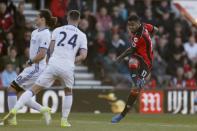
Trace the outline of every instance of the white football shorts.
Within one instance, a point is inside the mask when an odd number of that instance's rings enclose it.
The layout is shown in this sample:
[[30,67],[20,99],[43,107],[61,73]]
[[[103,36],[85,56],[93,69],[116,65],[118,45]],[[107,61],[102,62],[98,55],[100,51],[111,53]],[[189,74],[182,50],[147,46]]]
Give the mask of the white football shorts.
[[74,84],[74,70],[66,68],[61,68],[57,66],[52,65],[48,65],[46,68],[36,81],[36,84],[43,87],[48,88],[50,88],[56,79],[60,80],[62,85],[62,86],[70,88],[72,88]]
[[27,67],[19,74],[15,80],[15,81],[19,86],[25,90],[31,89],[31,88],[35,82],[38,78],[41,73],[43,72],[44,68],[43,66],[41,69],[37,63],[36,65],[34,65]]

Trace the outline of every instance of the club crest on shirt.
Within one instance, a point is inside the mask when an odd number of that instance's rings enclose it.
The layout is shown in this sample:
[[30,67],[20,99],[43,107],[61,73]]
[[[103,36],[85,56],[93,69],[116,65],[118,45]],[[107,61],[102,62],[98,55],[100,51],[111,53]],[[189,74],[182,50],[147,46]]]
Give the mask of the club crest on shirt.
[[136,43],[134,41],[132,44],[132,47],[136,47]]
[[135,36],[133,40],[135,43],[138,42],[138,38],[136,37]]
[[135,47],[136,47],[136,42],[138,42],[138,38],[136,37],[133,38],[132,46]]

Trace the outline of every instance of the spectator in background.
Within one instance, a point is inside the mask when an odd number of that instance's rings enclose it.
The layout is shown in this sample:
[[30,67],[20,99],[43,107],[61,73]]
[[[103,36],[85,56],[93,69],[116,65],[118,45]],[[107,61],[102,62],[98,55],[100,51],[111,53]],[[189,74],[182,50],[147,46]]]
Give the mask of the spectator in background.
[[25,22],[24,9],[24,1],[20,1],[17,8],[16,13],[14,15],[15,26],[14,27],[13,33],[15,37],[14,38],[16,44],[17,42],[17,50],[19,55],[22,55],[23,53],[24,47],[25,49],[24,44],[24,39],[25,29],[26,31],[24,24],[25,26],[26,20]]
[[168,61],[169,57],[168,56],[170,52],[170,50],[168,50],[168,40],[166,36],[164,35],[162,35],[159,39],[157,45],[156,44],[156,49],[158,53],[161,57],[163,59],[167,61]]
[[26,47],[23,54],[25,55],[20,56],[20,63],[19,61],[20,65],[20,73],[26,66],[26,61],[30,60],[29,59],[29,47]]
[[86,19],[87,20],[88,20],[89,25],[88,29],[89,27],[89,31],[96,32],[96,25],[97,21],[95,16],[93,14],[88,7],[85,7],[83,10],[82,18]]
[[4,2],[0,1],[0,39],[1,51],[1,55],[6,55],[7,53],[6,37],[6,33],[11,29],[13,22],[12,16],[7,12],[6,13],[7,8],[6,6],[6,2]]
[[83,5],[82,0],[66,0],[69,1],[68,6],[68,10],[80,10],[81,12],[82,7],[82,3]]
[[197,79],[194,78],[194,72],[191,68],[187,70],[184,70],[185,74],[186,82],[186,88],[191,89],[197,89]]
[[118,33],[116,33],[112,35],[112,39],[111,43],[110,47],[111,45],[110,49],[114,49],[116,51],[117,55],[120,55],[126,48],[126,44],[120,37]]
[[94,43],[96,49],[97,55],[103,56],[107,53],[108,49],[108,44],[105,38],[105,33],[103,32],[98,32],[97,37]]
[[163,25],[159,25],[158,28],[158,32],[157,33],[158,37],[162,37],[162,35],[167,36],[166,33],[167,35],[167,33]]
[[124,23],[124,22],[123,18],[119,15],[119,10],[120,10],[118,6],[114,6],[113,8],[112,17],[111,15],[112,21],[113,26],[116,26],[117,25],[121,27]]
[[[182,41],[185,42],[186,42],[187,38],[187,35],[185,31],[184,33],[183,27],[179,21],[177,21],[174,25],[173,29],[172,27],[173,30],[171,31],[170,38],[171,41],[174,40],[175,37],[181,37]],[[188,33],[189,35],[189,32]]]
[[104,7],[109,11],[107,12],[112,12],[112,9],[114,8],[112,8],[115,4],[116,6],[116,1],[112,0],[99,0],[98,5],[98,9],[102,8],[100,7]]
[[30,47],[31,33],[33,32],[30,30],[26,30],[24,36],[24,43],[23,41],[24,45],[25,49],[26,47]]
[[4,62],[5,66],[7,63],[11,63],[13,65],[14,71],[15,69],[18,74],[20,70],[19,65],[20,67],[19,58],[17,56],[17,51],[16,47],[11,47],[10,49],[10,53],[6,56],[4,56]]
[[19,29],[23,29],[25,24],[24,7],[25,9],[24,5],[25,7],[25,5],[24,1],[20,1],[17,8],[16,13],[14,15],[15,28]]
[[79,28],[86,34],[88,41],[88,45],[93,45],[93,41],[95,40],[96,34],[97,33],[95,29],[92,30],[92,26],[90,29],[89,21],[87,19],[83,18],[83,20],[82,18],[79,24]]
[[143,18],[142,19],[143,22],[153,24],[151,25],[156,25],[157,23],[156,19],[153,17],[152,10],[150,9],[146,9],[145,12],[145,14]]
[[162,58],[158,53],[157,51],[154,51],[154,56],[153,67],[152,74],[153,78],[156,78],[158,85],[158,87],[163,87],[169,84],[168,81],[170,80],[170,76],[166,74],[167,66],[167,64],[165,60],[163,59]]
[[8,32],[6,36],[6,44],[5,44],[7,51],[6,49],[6,54],[9,54],[10,52],[10,48],[14,46],[15,45],[14,41],[14,37],[12,32]]
[[13,18],[10,13],[6,12],[6,8],[7,8],[5,3],[3,2],[1,2],[0,5],[0,28],[2,28],[4,32],[6,32],[10,31],[10,30],[13,26],[14,23]]
[[17,73],[15,72],[12,64],[10,63],[9,62],[6,66],[5,70],[3,71],[1,76],[2,82],[3,87],[6,87],[7,88],[13,80],[17,77]]
[[141,1],[137,0],[134,2],[136,2],[137,10],[137,14],[138,12],[139,16],[143,16],[146,9],[154,10],[153,9],[152,0],[145,0]]
[[89,23],[88,19],[85,18],[87,17],[83,17],[80,22],[79,24],[79,28],[86,34],[88,42],[88,50],[89,48],[88,53],[88,59],[92,62],[95,53],[96,53],[94,49],[94,43],[97,31],[96,33],[96,31],[94,27],[90,27],[90,23]]
[[125,21],[127,20],[128,16],[128,10],[126,9],[125,2],[123,2],[123,1],[119,3],[119,10],[121,18]]
[[101,63],[102,63],[104,57],[107,53],[108,49],[108,45],[107,42],[105,38],[105,33],[103,32],[98,32],[96,39],[93,43],[94,43],[92,47],[93,50],[91,50],[91,55],[94,56],[95,56],[93,60],[93,62],[95,66],[93,67],[95,71],[96,75],[96,77],[102,77],[102,72],[101,74],[102,67]]
[[197,41],[197,30],[195,25],[192,25],[190,28],[190,36],[194,35],[192,36],[194,36],[196,41]]
[[177,67],[185,65],[184,64],[184,58],[186,55],[183,45],[181,37],[177,37],[173,40],[175,41],[171,44],[169,46],[168,50],[170,50],[169,54],[168,67],[168,71],[171,75],[175,75],[176,74],[175,69],[176,71]]
[[87,33],[87,30],[89,26],[89,22],[85,19],[81,19],[79,24],[79,28],[85,33]]
[[196,64],[197,62],[197,44],[194,36],[192,34],[189,38],[189,41],[184,44],[184,48],[190,61],[194,64]]
[[[192,27],[190,27],[188,22],[185,16],[184,15],[180,15],[180,18],[179,16],[176,20],[175,18],[175,24],[176,22],[180,22],[180,23],[182,27],[183,32],[185,36],[183,36],[183,38],[184,40],[188,40],[188,38],[190,35],[189,31],[190,33],[190,28]],[[184,42],[186,41],[182,41]],[[186,39],[184,39],[184,38],[185,38]]]
[[171,84],[171,88],[179,88],[179,89],[187,87],[186,86],[186,82],[184,78],[184,69],[182,67],[178,67],[176,70],[176,76],[172,79]]
[[161,18],[162,16],[165,12],[171,12],[171,10],[170,5],[169,5],[167,0],[163,0],[165,1],[161,1],[160,5],[156,7],[156,12]]
[[[106,81],[106,79],[110,79],[108,80],[115,86],[119,86],[117,85],[125,83],[128,84],[129,82],[129,72],[127,68],[126,66],[125,68],[125,66],[121,64],[116,62],[117,55],[115,50],[111,49],[108,53],[107,56],[105,56],[102,62],[103,67],[104,71],[104,81]],[[123,74],[120,74],[120,70],[121,72]]]
[[130,13],[131,10],[136,10],[135,0],[127,0],[126,6]]
[[163,25],[165,30],[168,32],[172,32],[173,28],[173,24],[172,26],[173,20],[170,16],[171,16],[169,12],[167,11],[165,11],[162,16],[162,17],[159,21],[159,25]]
[[53,16],[58,18],[58,25],[64,25],[66,22],[66,18],[65,16],[67,15],[68,1],[69,0],[51,0],[50,9],[52,13]]
[[[16,10],[16,8],[13,2],[13,0],[6,0],[8,2],[5,2],[7,7],[6,12],[8,12],[13,16],[15,14]],[[22,1],[24,0],[19,0]],[[4,0],[4,1],[5,1],[5,0]]]
[[97,25],[97,30],[100,31],[107,32],[111,29],[112,25],[112,22],[110,14],[109,16],[107,10],[105,7],[101,7],[98,14],[97,15],[97,23],[96,27]]
[[30,20],[26,20],[25,27],[26,30],[28,30],[32,32],[34,30],[33,26],[33,22]]

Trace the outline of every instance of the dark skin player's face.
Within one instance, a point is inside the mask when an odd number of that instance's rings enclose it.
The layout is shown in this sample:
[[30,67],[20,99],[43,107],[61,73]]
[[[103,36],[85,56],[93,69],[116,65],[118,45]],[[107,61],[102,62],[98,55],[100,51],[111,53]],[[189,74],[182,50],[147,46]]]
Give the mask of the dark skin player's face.
[[141,25],[140,22],[136,21],[128,21],[127,26],[127,27],[129,31],[130,32],[135,33]]

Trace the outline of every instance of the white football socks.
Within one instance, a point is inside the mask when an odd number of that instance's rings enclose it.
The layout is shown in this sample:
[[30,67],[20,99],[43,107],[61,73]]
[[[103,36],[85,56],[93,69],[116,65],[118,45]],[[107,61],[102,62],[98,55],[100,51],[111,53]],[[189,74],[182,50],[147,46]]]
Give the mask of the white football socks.
[[7,97],[8,101],[7,99],[8,105],[9,112],[12,108],[14,108],[15,105],[17,101],[17,97],[15,92],[8,92],[8,99]]
[[34,100],[32,99],[26,103],[24,104],[27,106],[40,112],[42,108],[42,105],[41,105]]
[[18,101],[17,101],[15,106],[13,107],[17,110],[18,110],[23,107],[26,103],[30,101],[33,95],[33,92],[29,90],[28,90],[24,92],[20,97]]
[[62,105],[62,118],[63,118],[67,119],[71,109],[73,101],[73,96],[71,95],[67,95],[66,97],[65,95]]

